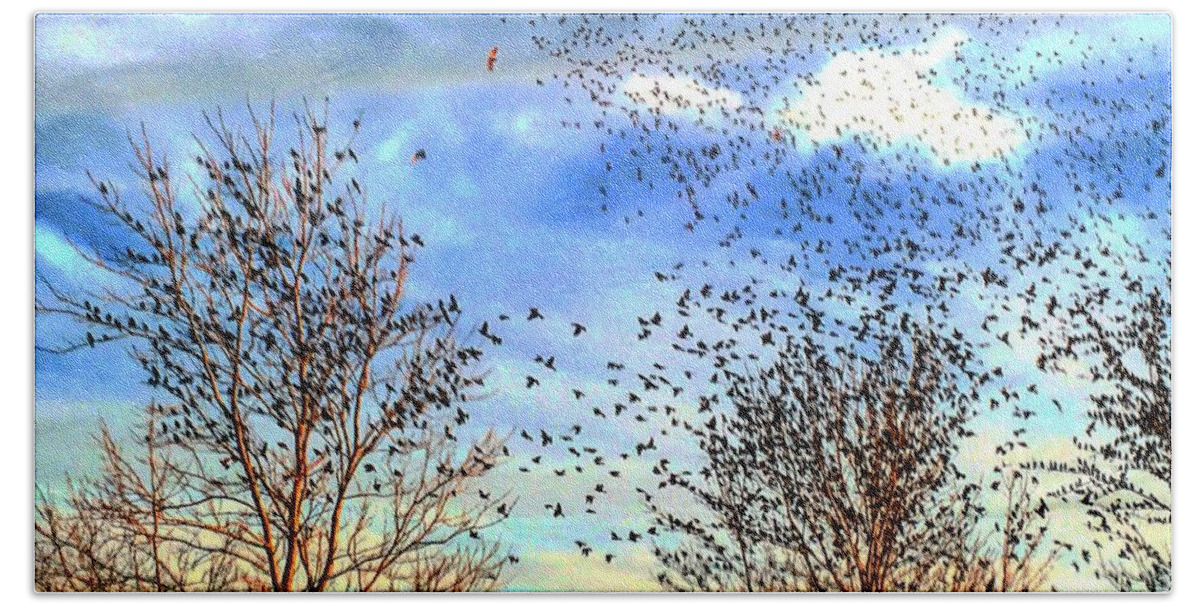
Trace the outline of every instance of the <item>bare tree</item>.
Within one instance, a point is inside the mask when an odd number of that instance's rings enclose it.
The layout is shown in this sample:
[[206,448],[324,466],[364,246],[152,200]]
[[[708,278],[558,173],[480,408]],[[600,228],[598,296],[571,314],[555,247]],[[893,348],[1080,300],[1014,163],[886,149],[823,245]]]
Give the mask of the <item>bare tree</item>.
[[140,140],[130,139],[145,196],[132,203],[112,183],[93,178],[100,208],[136,245],[79,253],[114,278],[114,286],[80,293],[42,277],[36,312],[70,318],[88,330],[81,339],[40,349],[60,353],[125,340],[160,402],[148,408],[148,428],[128,449],[103,430],[104,471],[96,480],[72,486],[65,505],[42,499],[37,518],[38,587],[49,589],[237,589],[266,590],[479,589],[494,586],[508,556],[479,533],[507,516],[511,501],[507,492],[489,492],[478,484],[504,453],[503,440],[488,430],[467,439],[468,404],[481,393],[480,350],[457,340],[461,311],[456,299],[414,305],[404,291],[414,252],[424,242],[391,213],[368,208],[365,186],[347,172],[357,163],[353,134],[340,147],[330,143],[327,106],[293,114],[295,130],[285,155],[278,152],[275,106],[266,117],[250,111],[251,132],[231,127],[221,113],[206,118],[212,137],[196,139],[195,171],[179,171],[153,150],[144,128]]
[[1106,541],[1078,551],[1084,561],[1095,564],[1095,574],[1121,590],[1169,591],[1171,584],[1171,550],[1146,534],[1151,528],[1171,525],[1171,405],[1170,302],[1158,288],[1143,290],[1139,281],[1128,285],[1127,312],[1111,312],[1121,307],[1105,288],[1084,293],[1068,312],[1071,321],[1038,361],[1042,367],[1066,373],[1065,362],[1085,363],[1085,377],[1096,384],[1088,414],[1090,422],[1083,436],[1073,439],[1082,455],[1069,462],[1035,462],[1032,467],[1071,475],[1071,481],[1055,494],[1081,502],[1089,518],[1088,527]]
[[695,431],[706,462],[698,478],[663,469],[664,485],[681,487],[702,509],[696,517],[681,516],[677,503],[656,496],[648,501],[658,523],[684,540],[678,546],[657,545],[664,587],[679,589],[761,591],[927,591],[1028,590],[1042,587],[1054,554],[1040,549],[1044,532],[1031,508],[1030,478],[1013,471],[994,485],[1007,491],[1005,510],[992,533],[986,532],[980,484],[967,483],[954,464],[958,440],[966,435],[974,398],[950,363],[948,345],[931,334],[916,333],[908,344],[896,337],[884,343],[876,361],[848,355],[830,361],[816,345],[788,341],[773,364],[727,382],[731,413],[715,415]]

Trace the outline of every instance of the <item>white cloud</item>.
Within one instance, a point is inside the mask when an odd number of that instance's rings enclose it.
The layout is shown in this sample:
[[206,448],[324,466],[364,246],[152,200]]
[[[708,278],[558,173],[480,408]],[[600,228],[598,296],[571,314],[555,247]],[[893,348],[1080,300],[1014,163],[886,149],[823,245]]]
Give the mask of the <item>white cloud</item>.
[[35,222],[34,231],[35,251],[38,259],[52,266],[59,271],[67,274],[77,279],[96,279],[101,276],[73,244],[53,229]]
[[729,110],[740,108],[744,102],[738,93],[728,89],[707,87],[691,79],[665,75],[649,76],[638,74],[628,78],[623,82],[622,91],[632,101],[650,108],[657,113],[666,114],[697,114],[701,112],[716,112],[723,108]]
[[964,103],[953,91],[933,85],[930,70],[954,53],[966,40],[965,34],[951,32],[931,41],[926,45],[906,50],[849,52],[836,57],[817,75],[796,106],[782,114],[785,120],[805,130],[815,143],[839,140],[856,132],[885,145],[909,142],[925,149],[940,162],[950,163],[991,159],[1010,153],[1025,140],[1023,130],[1017,122],[988,108]]
[[[39,54],[38,61],[63,66],[77,65],[89,71],[149,62],[166,58],[201,54],[217,50],[228,50],[228,41],[212,35],[212,25],[216,20],[212,15],[179,13],[155,15],[71,15],[65,14],[40,16],[37,21],[36,46]],[[238,46],[254,45],[260,32],[252,20],[238,19],[237,24],[244,27]]]

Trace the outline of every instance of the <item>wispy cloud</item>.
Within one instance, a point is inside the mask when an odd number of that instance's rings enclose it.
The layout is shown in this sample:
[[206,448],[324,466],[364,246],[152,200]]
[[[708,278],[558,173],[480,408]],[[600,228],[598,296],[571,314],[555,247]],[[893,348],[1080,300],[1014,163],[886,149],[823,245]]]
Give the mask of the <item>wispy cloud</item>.
[[[60,111],[126,108],[134,105],[193,103],[205,106],[218,102],[339,93],[348,91],[389,93],[472,82],[503,83],[522,82],[549,69],[547,59],[518,51],[527,45],[527,33],[510,20],[506,26],[494,15],[445,15],[438,19],[414,19],[404,15],[342,15],[335,18],[313,14],[183,14],[161,15],[129,14],[102,15],[54,14],[38,16],[35,35],[36,106]],[[485,53],[494,45],[501,47],[500,66],[494,73],[483,69]]]
[[625,79],[622,86],[623,93],[634,102],[647,107],[659,114],[697,114],[703,112],[715,112],[722,109],[735,110],[743,105],[743,100],[737,92],[728,89],[709,87],[691,79],[667,75],[651,76],[636,74]]
[[38,260],[46,263],[61,272],[73,277],[83,274],[89,274],[91,267],[75,247],[66,239],[54,230],[40,224],[35,223],[34,232],[35,250]]
[[577,552],[560,552],[542,551],[524,558],[518,572],[526,582],[516,586],[516,590],[585,592],[589,591],[622,592],[661,590],[650,574],[656,566],[653,556],[645,551],[623,553],[620,561],[608,565],[602,556],[593,555],[589,558],[584,558]]

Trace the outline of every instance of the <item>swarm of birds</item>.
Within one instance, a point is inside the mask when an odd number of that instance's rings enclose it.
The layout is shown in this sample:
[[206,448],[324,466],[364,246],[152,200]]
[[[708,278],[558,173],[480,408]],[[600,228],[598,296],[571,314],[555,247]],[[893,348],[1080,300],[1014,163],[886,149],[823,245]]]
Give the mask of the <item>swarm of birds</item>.
[[[619,230],[633,231],[662,213],[645,213],[644,200],[663,201],[679,235],[695,245],[645,278],[674,294],[668,306],[639,310],[620,327],[602,327],[541,305],[488,318],[473,330],[494,348],[515,348],[516,324],[605,356],[605,366],[586,370],[568,352],[517,353],[528,366],[516,376],[520,393],[553,405],[542,427],[519,428],[513,456],[521,474],[540,475],[577,495],[532,501],[553,522],[582,516],[612,524],[601,537],[574,539],[581,556],[618,560],[624,547],[658,543],[667,534],[711,542],[704,527],[673,509],[671,497],[703,485],[714,472],[696,453],[772,461],[762,453],[740,454],[735,446],[713,451],[737,419],[744,388],[758,382],[801,385],[785,363],[806,357],[834,384],[833,362],[873,371],[915,356],[904,340],[921,335],[954,388],[936,384],[954,416],[949,433],[922,433],[945,454],[973,433],[968,422],[980,415],[1008,416],[1014,430],[994,449],[999,460],[1027,451],[1036,416],[1085,417],[1086,396],[1064,404],[1063,375],[1100,383],[1114,379],[1107,338],[1145,346],[1137,336],[1163,330],[1145,318],[1169,318],[1171,98],[1163,74],[1146,68],[1168,63],[1169,49],[1104,28],[1083,28],[1081,15],[613,15],[531,16],[522,20],[534,52],[549,59],[555,71],[530,75],[532,82],[561,94],[567,134],[593,128],[600,139],[593,167],[602,177],[591,202]],[[762,517],[780,505],[756,494],[745,501],[747,517]],[[701,580],[733,566],[719,560],[701,565],[678,561]],[[644,501],[650,515],[634,529],[630,501]],[[1027,42],[1041,36],[1064,41],[1052,48]],[[109,334],[86,335],[87,348],[109,341]],[[495,71],[498,45],[486,55],[486,71]],[[574,377],[600,375],[604,383],[578,384]],[[1042,501],[1034,511],[1043,518],[1054,509]],[[121,323],[96,312],[98,324]],[[420,148],[410,162],[427,159]]]
[[[645,197],[613,197],[613,191],[658,193],[654,200],[677,200],[679,229],[697,241],[696,254],[653,272],[654,281],[672,287],[677,297],[670,310],[646,310],[629,321],[629,339],[651,357],[609,362],[603,387],[568,387],[566,403],[580,402],[558,416],[572,430],[521,434],[538,453],[523,471],[552,466],[555,474],[589,480],[577,506],[554,502],[553,517],[593,516],[606,483],[656,506],[659,492],[706,473],[655,455],[665,449],[710,444],[735,388],[792,348],[810,349],[840,360],[879,360],[887,340],[926,331],[935,336],[946,365],[957,369],[974,414],[1007,413],[1015,421],[1012,439],[996,447],[1001,458],[1027,447],[1028,426],[1035,416],[1083,416],[1084,399],[1067,411],[1038,385],[1059,383],[1062,368],[1081,355],[1081,343],[1066,339],[1103,309],[1119,325],[1148,293],[1169,290],[1171,95],[1141,57],[1167,58],[1170,50],[1112,32],[1085,34],[1077,18],[1054,15],[624,15],[532,16],[526,21],[534,47],[562,68],[532,77],[538,86],[557,88],[573,113],[584,107],[592,120],[562,119],[569,132],[593,127],[602,138],[595,161],[605,177],[596,190],[595,205],[635,231]],[[640,530],[611,530],[608,539],[578,539],[585,551],[687,528],[659,513]],[[558,329],[576,339],[590,339],[583,324],[569,321]],[[1065,43],[1049,49],[1026,42],[1040,36],[1058,36]],[[531,373],[524,384],[532,392],[553,390]],[[610,499],[612,517],[628,516],[628,506]],[[555,355],[534,360],[553,374]],[[613,436],[628,437],[628,444],[612,449]],[[526,321],[546,319],[535,307]]]

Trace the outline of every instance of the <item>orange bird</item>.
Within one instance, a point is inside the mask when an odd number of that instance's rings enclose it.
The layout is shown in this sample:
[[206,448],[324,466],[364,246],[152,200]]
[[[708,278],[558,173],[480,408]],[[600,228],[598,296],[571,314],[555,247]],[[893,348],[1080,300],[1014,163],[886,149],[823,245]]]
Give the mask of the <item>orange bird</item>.
[[783,133],[777,126],[771,133],[771,139],[776,142],[781,142],[783,139]]
[[489,72],[493,71],[497,56],[498,50],[498,46],[493,46],[488,54],[486,63],[486,67]]

